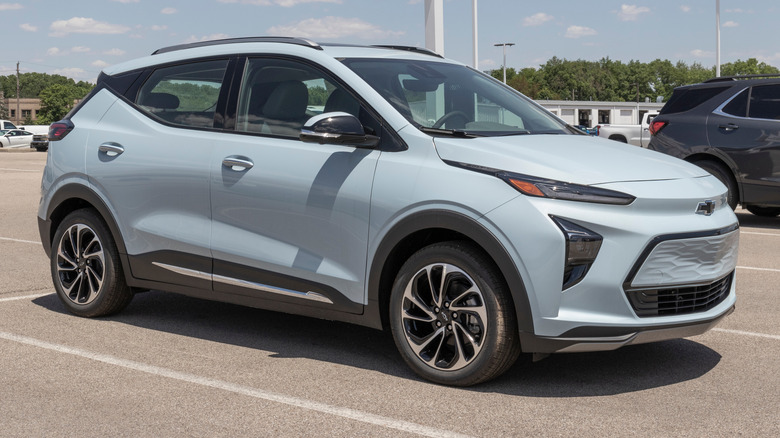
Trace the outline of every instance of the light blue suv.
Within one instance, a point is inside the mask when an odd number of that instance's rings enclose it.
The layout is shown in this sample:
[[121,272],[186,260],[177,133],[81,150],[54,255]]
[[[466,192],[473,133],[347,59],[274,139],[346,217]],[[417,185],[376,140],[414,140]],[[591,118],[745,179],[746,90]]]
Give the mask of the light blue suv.
[[627,345],[705,333],[734,309],[738,220],[725,201],[726,187],[703,169],[668,156],[584,135],[520,94],[478,71],[418,48],[318,44],[302,39],[261,37],[204,42],[161,49],[150,56],[104,70],[93,92],[64,119],[52,125],[38,218],[57,293],[69,312],[91,318],[124,309],[136,292],[150,289],[389,329],[405,361],[423,378],[446,384],[471,386],[507,371],[520,354],[608,350]]

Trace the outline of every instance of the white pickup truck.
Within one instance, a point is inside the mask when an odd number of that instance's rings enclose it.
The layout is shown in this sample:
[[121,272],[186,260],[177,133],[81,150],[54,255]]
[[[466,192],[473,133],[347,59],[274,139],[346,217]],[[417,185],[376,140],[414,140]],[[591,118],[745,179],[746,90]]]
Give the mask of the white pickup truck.
[[649,125],[652,120],[658,113],[656,112],[648,112],[643,115],[641,125],[612,125],[608,124],[596,126],[598,136],[625,143],[646,148],[650,141]]

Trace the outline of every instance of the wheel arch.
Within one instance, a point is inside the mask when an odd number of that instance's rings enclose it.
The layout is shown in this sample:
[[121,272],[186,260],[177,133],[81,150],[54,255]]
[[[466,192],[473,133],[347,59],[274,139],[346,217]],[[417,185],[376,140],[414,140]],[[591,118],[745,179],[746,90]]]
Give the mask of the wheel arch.
[[609,140],[618,141],[623,143],[627,143],[627,139],[624,135],[620,134],[613,134],[608,137]]
[[368,309],[374,309],[378,314],[368,316],[380,320],[383,328],[389,328],[389,299],[393,283],[403,263],[416,251],[431,244],[445,241],[460,240],[469,241],[485,253],[486,257],[491,260],[509,289],[517,317],[519,331],[533,334],[533,322],[529,303],[524,284],[511,257],[505,248],[489,230],[466,215],[446,210],[431,210],[412,215],[401,220],[386,234],[378,246],[371,262],[368,281]]
[[54,234],[61,223],[67,215],[76,210],[84,208],[90,208],[95,210],[108,227],[120,255],[125,272],[130,272],[126,260],[126,248],[118,226],[109,209],[99,195],[85,185],[73,183],[59,188],[49,203],[46,216],[42,221],[39,217],[39,231],[46,255],[51,255]]
[[715,154],[699,152],[685,157],[684,160],[695,165],[696,162],[707,161],[711,162],[723,167],[724,169],[728,171],[729,175],[737,188],[738,197],[737,201],[738,205],[744,199],[743,186],[741,179],[738,176],[738,172],[735,171],[736,167],[732,165],[731,161],[724,157]]

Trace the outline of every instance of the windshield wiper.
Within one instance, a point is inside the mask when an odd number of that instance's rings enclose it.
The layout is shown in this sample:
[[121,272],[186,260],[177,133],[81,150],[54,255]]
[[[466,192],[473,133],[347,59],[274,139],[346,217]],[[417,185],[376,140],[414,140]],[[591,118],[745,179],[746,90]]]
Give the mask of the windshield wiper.
[[423,132],[435,135],[443,135],[456,137],[461,138],[471,138],[482,137],[482,135],[469,132],[461,130],[453,129],[446,129],[423,127],[419,127],[418,129]]

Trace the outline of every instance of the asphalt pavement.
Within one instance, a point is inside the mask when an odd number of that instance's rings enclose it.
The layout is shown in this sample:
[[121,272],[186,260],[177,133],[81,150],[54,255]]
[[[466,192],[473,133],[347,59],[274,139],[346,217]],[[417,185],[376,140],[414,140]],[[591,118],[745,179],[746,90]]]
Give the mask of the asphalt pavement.
[[596,353],[558,354],[536,363],[521,361],[501,378],[466,390],[435,385],[419,379],[403,363],[388,334],[367,328],[201,300],[158,291],[139,294],[121,314],[104,318],[86,319],[68,315],[54,294],[48,261],[39,242],[36,215],[46,153],[0,152],[0,436],[131,436],[135,437],[232,436],[535,436],[780,437],[780,259],[780,218],[759,218],[739,209],[741,230],[737,280],[738,308],[715,329],[701,336]]

